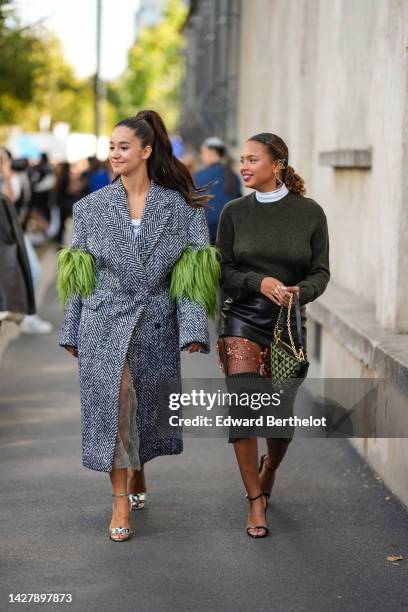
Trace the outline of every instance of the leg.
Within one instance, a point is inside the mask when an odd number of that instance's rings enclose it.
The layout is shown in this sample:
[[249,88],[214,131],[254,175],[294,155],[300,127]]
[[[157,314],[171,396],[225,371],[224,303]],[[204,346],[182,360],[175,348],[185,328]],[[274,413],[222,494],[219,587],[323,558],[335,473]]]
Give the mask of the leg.
[[134,468],[128,468],[128,486],[129,496],[131,503],[132,510],[140,510],[145,507],[146,499],[146,484],[144,471],[144,467],[143,465],[139,471]]
[[[146,487],[144,467],[140,462],[139,453],[140,440],[136,422],[136,408],[131,415],[131,425],[129,434],[130,444],[129,460],[128,464],[127,477],[129,497],[132,505],[132,510],[142,509],[145,505],[146,493]],[[132,336],[128,351],[129,367],[133,371],[138,371],[139,365],[135,356],[137,350],[134,344],[134,339]],[[137,381],[133,381],[134,388],[133,392],[134,401],[137,405],[134,389],[136,389]],[[132,379],[129,368],[129,377],[131,382]]]
[[[261,459],[260,471],[259,476],[261,489],[264,493],[271,494],[274,484],[277,468],[278,468],[286,453],[292,438],[269,438],[267,441],[267,455],[263,455]],[[264,354],[264,368],[268,375],[270,375],[270,354],[268,348]],[[305,322],[302,326],[302,342],[305,354],[307,347],[307,332]],[[287,343],[289,339],[286,330],[284,330],[282,337]],[[295,334],[294,329],[292,334]]]
[[128,468],[128,487],[129,493],[135,494],[140,493],[146,493],[146,484],[144,470],[144,466],[142,466],[141,470],[137,470],[133,468]]
[[[217,345],[221,366],[226,376],[227,384],[234,378],[240,378],[260,376],[260,364],[262,347],[256,343],[245,338],[231,337],[219,338]],[[234,440],[234,448],[242,479],[249,498],[257,497],[261,491],[258,472],[258,447],[257,438],[241,438]],[[265,536],[265,528],[250,527],[254,525],[266,527],[265,514],[266,498],[262,496],[251,503],[247,524],[250,536],[259,537]]]
[[131,379],[128,362],[126,359],[123,370],[119,394],[119,403],[118,426],[113,466],[115,468],[128,468],[130,464],[129,457],[129,445],[130,419],[132,407]]
[[[127,451],[129,443],[129,392],[130,376],[128,364],[126,360],[122,374],[119,397],[118,435],[116,445],[114,459],[113,468],[110,474],[113,495],[128,493],[127,484]],[[130,505],[128,495],[123,496],[114,497],[112,518],[109,528],[120,527],[130,528]],[[115,539],[128,539],[128,534],[115,534]]]
[[284,457],[289,446],[291,439],[279,438],[267,438],[267,454],[262,456],[259,475],[261,491],[269,496],[271,494],[275,479],[276,471]]
[[250,509],[247,520],[247,532],[253,537],[262,537],[265,535],[266,519],[265,514],[267,502],[266,498],[261,493],[257,466],[258,460],[258,449],[257,438],[249,438],[245,439],[237,439],[234,443],[234,448],[242,479],[247,492],[248,498],[255,500],[251,502]]
[[[109,529],[120,527],[130,529],[130,505],[126,487],[127,485],[127,470],[123,468],[113,468],[110,473],[110,477],[112,486],[112,490],[114,497],[112,517],[110,522]],[[123,540],[128,539],[129,535],[126,533],[117,533],[113,535],[115,540]]]

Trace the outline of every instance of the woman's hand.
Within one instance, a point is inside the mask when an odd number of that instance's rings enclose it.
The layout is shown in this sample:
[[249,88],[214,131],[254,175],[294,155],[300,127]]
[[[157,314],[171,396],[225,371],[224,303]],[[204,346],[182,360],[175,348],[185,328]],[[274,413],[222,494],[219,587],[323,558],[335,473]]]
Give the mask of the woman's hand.
[[288,286],[287,288],[286,286],[286,291],[282,299],[282,305],[286,307],[290,306],[289,305],[290,294],[296,294],[299,299],[300,293],[300,287],[296,286]]
[[273,277],[266,277],[262,280],[260,289],[261,293],[270,299],[276,304],[280,306],[284,305],[282,300],[287,296],[288,301],[289,299],[289,294],[286,286],[277,279]]
[[205,345],[201,343],[197,342],[191,342],[186,348],[187,352],[190,353],[198,352],[199,351],[205,349]]
[[77,347],[73,346],[67,346],[69,345],[63,347],[73,356],[76,357],[78,357],[78,352]]

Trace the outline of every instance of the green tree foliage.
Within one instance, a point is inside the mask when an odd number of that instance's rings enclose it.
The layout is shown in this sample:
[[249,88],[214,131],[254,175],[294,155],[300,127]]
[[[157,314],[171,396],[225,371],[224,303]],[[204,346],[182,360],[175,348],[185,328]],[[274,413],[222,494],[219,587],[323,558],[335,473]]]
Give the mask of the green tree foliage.
[[[22,28],[13,11],[12,3],[8,0],[0,0],[0,126],[16,124],[29,131],[37,131],[41,116],[48,115],[53,123],[60,121],[68,122],[73,131],[94,132],[94,113],[93,78],[82,80],[77,79],[71,66],[66,62],[58,39],[40,26]],[[105,133],[109,131],[115,112],[110,103],[106,102],[103,111],[106,120]]]
[[46,70],[46,65],[42,41],[28,29],[20,27],[13,14],[10,2],[6,0],[0,0],[0,92],[1,96],[0,115],[0,123],[9,123],[15,120],[16,115],[33,99],[36,89],[36,83],[38,75]]
[[121,99],[120,112],[122,116],[135,114],[139,110],[145,108],[152,108],[158,111],[164,118],[170,130],[174,130],[178,121],[182,81],[184,72],[183,41],[181,30],[182,25],[186,17],[186,9],[181,0],[169,0],[167,6],[164,17],[157,25],[144,28],[129,53],[128,60],[128,67],[120,86]]
[[[94,107],[93,78],[78,80],[72,68],[65,60],[58,39],[40,25],[33,27],[22,27],[14,13],[12,0],[0,0],[0,127],[17,124],[27,131],[38,131],[40,117],[48,115],[52,124],[59,121],[68,122],[73,131],[94,132]],[[170,130],[174,130],[177,124],[184,67],[182,25],[186,16],[186,8],[182,0],[169,0],[162,21],[155,26],[146,27],[129,52],[128,68],[122,78],[117,81],[106,84],[106,100],[102,103],[103,133],[108,134],[116,121],[143,108],[153,108],[162,114]]]

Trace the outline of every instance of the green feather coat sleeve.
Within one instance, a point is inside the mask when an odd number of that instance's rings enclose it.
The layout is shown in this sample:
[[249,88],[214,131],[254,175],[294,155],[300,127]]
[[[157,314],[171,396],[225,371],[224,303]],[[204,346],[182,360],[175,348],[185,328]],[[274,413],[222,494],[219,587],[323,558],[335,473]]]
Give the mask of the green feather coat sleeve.
[[57,292],[61,302],[65,307],[65,315],[58,343],[62,346],[77,346],[79,324],[82,306],[82,298],[87,296],[94,290],[96,276],[94,258],[87,250],[86,239],[86,227],[79,201],[74,205],[73,216],[73,235],[70,247],[64,247],[58,254]]
[[188,233],[189,244],[182,256],[172,269],[170,291],[172,296],[177,302],[179,327],[180,349],[185,350],[191,342],[198,342],[204,345],[203,352],[209,352],[208,316],[215,318],[217,306],[217,291],[220,274],[220,269],[216,249],[209,244],[209,233],[204,210],[200,208],[191,211]]
[[172,272],[170,292],[173,298],[180,300],[186,298],[201,305],[211,318],[215,318],[217,309],[217,288],[219,283],[220,273],[220,268],[215,247],[209,245],[195,249],[191,246],[188,247],[174,267]]
[[61,303],[65,306],[69,298],[75,294],[77,294],[82,298],[86,297],[92,293],[95,287],[95,281],[96,275],[94,258],[91,253],[79,248],[65,247],[58,252],[58,258],[57,292]]

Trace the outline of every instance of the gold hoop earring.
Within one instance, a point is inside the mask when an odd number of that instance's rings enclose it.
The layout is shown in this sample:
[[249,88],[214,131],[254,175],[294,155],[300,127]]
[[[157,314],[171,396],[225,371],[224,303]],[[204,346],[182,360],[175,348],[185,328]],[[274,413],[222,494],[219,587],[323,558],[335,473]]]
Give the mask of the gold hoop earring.
[[277,188],[280,188],[284,184],[282,180],[275,174],[277,173],[274,173],[275,179],[277,183]]

